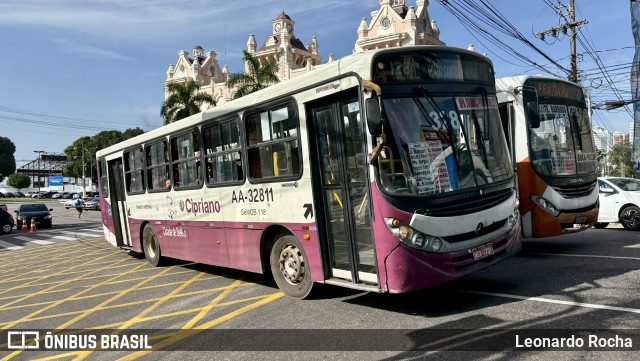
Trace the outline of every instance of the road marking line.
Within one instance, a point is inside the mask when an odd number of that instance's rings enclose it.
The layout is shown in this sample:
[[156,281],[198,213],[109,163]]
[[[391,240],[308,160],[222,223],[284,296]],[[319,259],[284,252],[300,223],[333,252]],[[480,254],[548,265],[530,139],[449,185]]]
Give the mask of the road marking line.
[[640,260],[640,257],[635,257],[613,256],[591,255],[568,254],[562,254],[542,253],[529,253],[527,254],[536,255],[556,256],[573,257],[583,257],[598,258],[619,259],[636,260]]
[[3,241],[0,240],[0,249],[10,250],[14,250],[23,248],[25,247],[15,245],[15,244],[10,243]]
[[54,236],[50,238],[57,239],[65,240],[69,241],[73,240],[77,240],[77,238],[73,237],[65,236],[57,235],[59,236]]
[[634,313],[640,314],[640,309],[612,306],[603,305],[586,303],[582,303],[571,301],[567,301],[538,297],[530,297],[506,294],[502,293],[497,293],[476,291],[466,290],[461,290],[460,292],[499,297],[506,298],[540,302],[547,303],[557,304],[587,308],[600,309]]
[[43,240],[39,240],[28,237],[21,236],[17,236],[16,239],[18,239],[32,243],[34,243],[42,245],[52,244],[56,242],[54,242]]
[[624,248],[640,248],[640,242],[639,244],[624,246]]
[[[243,307],[232,312],[200,325],[195,329],[180,329],[171,334],[167,334],[168,338],[163,341],[153,345],[154,350],[160,350],[164,347],[177,342],[190,336],[201,332],[207,329],[212,328],[219,324],[245,313],[258,307],[276,300],[284,296],[284,293],[280,292],[265,296],[262,300],[261,300]],[[138,351],[122,358],[119,360],[125,360],[130,361],[138,358],[153,352],[154,351]]]

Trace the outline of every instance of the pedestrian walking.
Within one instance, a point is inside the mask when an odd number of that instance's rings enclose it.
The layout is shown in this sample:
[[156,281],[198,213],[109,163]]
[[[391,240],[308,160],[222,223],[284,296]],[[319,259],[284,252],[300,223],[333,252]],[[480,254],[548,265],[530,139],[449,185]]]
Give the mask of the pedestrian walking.
[[78,217],[80,220],[83,210],[83,203],[81,199],[79,198],[77,198],[75,202],[75,207],[78,213]]

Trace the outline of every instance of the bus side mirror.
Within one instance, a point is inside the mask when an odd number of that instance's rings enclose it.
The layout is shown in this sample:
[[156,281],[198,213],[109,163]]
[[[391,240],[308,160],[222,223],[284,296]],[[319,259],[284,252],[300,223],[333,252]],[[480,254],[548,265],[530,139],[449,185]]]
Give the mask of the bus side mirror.
[[536,102],[530,101],[531,102],[527,102],[526,108],[527,118],[529,121],[530,127],[535,129],[540,127],[540,116]]
[[370,98],[365,100],[366,114],[367,120],[367,124],[370,134],[374,135],[377,134],[382,123],[381,113],[378,98]]

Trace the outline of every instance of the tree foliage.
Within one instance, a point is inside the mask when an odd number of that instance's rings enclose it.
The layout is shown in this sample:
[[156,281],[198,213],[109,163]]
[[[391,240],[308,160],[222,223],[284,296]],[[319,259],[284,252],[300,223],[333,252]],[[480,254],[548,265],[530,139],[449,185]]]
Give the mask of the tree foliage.
[[0,182],[2,182],[5,178],[11,174],[15,173],[16,169],[16,163],[14,154],[16,149],[15,145],[9,138],[0,136]]
[[103,131],[93,136],[88,136],[80,137],[63,151],[67,157],[67,163],[64,169],[64,175],[71,177],[82,177],[83,156],[84,154],[85,177],[91,177],[93,185],[97,183],[96,166],[96,152],[102,149],[144,133],[141,128],[129,128],[123,132],[114,130]]
[[609,175],[612,176],[629,177],[633,177],[633,165],[631,161],[631,146],[629,141],[625,141],[614,146],[613,148],[609,153],[609,161],[610,165],[609,170]]
[[216,106],[216,102],[210,94],[200,92],[198,84],[192,79],[184,83],[168,83],[167,88],[170,95],[162,104],[160,113],[164,120],[165,125],[201,112],[200,107],[204,104]]
[[226,85],[231,89],[236,88],[231,98],[236,99],[265,88],[280,81],[276,74],[278,67],[277,62],[273,61],[267,63],[263,65],[250,53],[245,50],[243,52],[243,57],[246,67],[247,72],[229,74],[227,80]]
[[31,179],[28,175],[20,173],[13,173],[8,176],[7,185],[10,187],[15,188],[19,191],[22,189],[28,188],[31,184]]

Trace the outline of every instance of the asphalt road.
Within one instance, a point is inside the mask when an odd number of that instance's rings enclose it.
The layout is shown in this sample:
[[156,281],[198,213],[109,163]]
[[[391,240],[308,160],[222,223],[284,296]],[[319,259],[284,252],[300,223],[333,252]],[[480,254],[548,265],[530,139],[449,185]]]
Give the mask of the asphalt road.
[[[197,359],[361,359],[382,360],[423,359],[538,360],[552,357],[560,360],[591,359],[621,360],[636,359],[640,348],[640,300],[637,295],[640,287],[640,234],[619,229],[590,230],[577,234],[539,240],[527,239],[520,254],[493,267],[434,289],[400,295],[368,293],[317,284],[313,299],[301,301],[284,296],[269,277],[217,267],[177,262],[167,267],[153,268],[142,257],[113,248],[100,236],[82,235],[100,228],[99,212],[85,212],[85,218],[78,220],[74,211],[55,208],[54,232],[42,234],[55,242],[0,253],[0,357],[24,360],[42,357],[68,359]],[[90,335],[138,333],[146,335],[153,349],[134,351],[45,351],[7,350],[5,332],[19,330]],[[517,346],[516,335],[522,345],[525,338],[571,336],[589,341],[590,336],[600,339],[631,338],[632,347],[604,348],[569,348],[545,350]],[[69,240],[57,240],[50,237],[71,230],[77,235]]]

